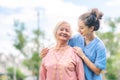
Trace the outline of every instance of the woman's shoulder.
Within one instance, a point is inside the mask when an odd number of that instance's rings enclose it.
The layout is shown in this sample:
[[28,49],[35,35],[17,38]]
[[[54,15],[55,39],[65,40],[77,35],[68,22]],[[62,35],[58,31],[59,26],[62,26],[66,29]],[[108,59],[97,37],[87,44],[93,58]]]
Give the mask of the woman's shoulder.
[[78,33],[73,36],[72,37],[71,39],[83,38],[79,33]]
[[49,49],[45,57],[51,55],[54,51],[54,47],[50,47],[52,48],[47,48]]
[[73,36],[72,37],[68,42],[69,45],[74,46],[78,44],[79,43],[83,44],[82,43],[84,42],[84,38],[79,34],[77,34]]
[[68,51],[73,51],[73,47],[72,47],[68,45]]
[[75,49],[72,47],[70,45],[68,51],[70,52],[66,52],[69,54],[67,54],[73,61],[78,62],[82,62],[82,60],[77,54],[76,52],[75,54]]
[[105,44],[104,43],[98,36],[96,39],[97,43],[97,47],[100,49],[101,48],[105,48]]
[[69,47],[69,51],[71,54],[72,55],[77,56],[77,54],[75,52],[74,48],[70,46]]

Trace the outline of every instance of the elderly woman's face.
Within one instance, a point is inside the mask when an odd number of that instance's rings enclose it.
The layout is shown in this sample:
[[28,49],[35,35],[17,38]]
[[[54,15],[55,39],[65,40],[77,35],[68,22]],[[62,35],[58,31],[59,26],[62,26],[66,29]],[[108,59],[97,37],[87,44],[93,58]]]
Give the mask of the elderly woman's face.
[[56,37],[58,40],[62,40],[67,41],[69,40],[71,36],[71,32],[70,25],[66,23],[62,24],[61,24],[57,30],[56,33]]

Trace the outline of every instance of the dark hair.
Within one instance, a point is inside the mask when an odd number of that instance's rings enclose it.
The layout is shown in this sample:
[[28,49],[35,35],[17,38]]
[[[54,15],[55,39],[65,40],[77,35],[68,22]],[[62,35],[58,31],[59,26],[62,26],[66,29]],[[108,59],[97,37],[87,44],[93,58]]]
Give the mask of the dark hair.
[[85,23],[85,25],[89,27],[89,28],[93,26],[94,26],[94,31],[97,31],[99,29],[100,25],[100,21],[98,20],[102,19],[103,13],[98,10],[97,8],[93,8],[90,12],[87,12],[81,15],[79,18],[81,20]]

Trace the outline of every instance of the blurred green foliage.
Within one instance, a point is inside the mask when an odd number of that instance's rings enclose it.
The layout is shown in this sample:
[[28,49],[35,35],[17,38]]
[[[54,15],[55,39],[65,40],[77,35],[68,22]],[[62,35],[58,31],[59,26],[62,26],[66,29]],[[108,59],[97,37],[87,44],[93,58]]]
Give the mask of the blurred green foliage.
[[[39,27],[32,31],[33,32],[29,35],[25,35],[26,28],[25,27],[24,23],[19,21],[20,20],[15,20],[14,23],[14,29],[16,30],[14,30],[16,34],[16,36],[14,40],[14,45],[17,50],[22,54],[24,55],[25,59],[23,62],[24,65],[32,72],[32,76],[36,76],[37,78],[37,80],[38,80],[39,76],[39,69],[41,58],[40,59],[39,54],[42,44],[40,41],[40,38],[43,38],[44,34],[43,33],[40,29]],[[29,44],[31,43],[34,45],[30,47],[27,45]],[[31,51],[27,51],[27,49],[29,50]],[[29,36],[31,35],[34,37]]]
[[[23,72],[21,72],[21,70],[17,68],[16,71],[16,80],[24,80],[25,78],[25,76]],[[14,71],[14,68],[12,67],[8,68],[7,70],[10,77],[10,80],[13,80],[14,73],[13,75]]]
[[[107,49],[107,68],[105,76],[106,76],[106,80],[119,80],[119,75],[120,77],[119,71],[120,73],[120,67],[117,65],[120,65],[120,60],[119,62],[120,58],[120,49],[119,51],[120,47],[120,41],[119,43],[120,37],[120,32],[117,32],[117,30],[119,26],[120,22],[120,18],[114,18],[116,19],[108,18],[104,21],[105,23],[106,24],[107,24],[110,29],[110,30],[106,32],[102,32],[102,31],[97,32],[98,35],[103,41],[104,42]],[[106,28],[106,26],[103,27]]]
[[[15,29],[16,34],[15,41],[14,45],[16,49],[20,51],[25,57],[25,59],[23,63],[27,68],[28,66],[28,68],[31,72],[32,70],[33,76],[35,76],[39,77],[39,68],[41,60],[40,56],[39,58],[39,53],[42,46],[43,45],[40,40],[44,38],[41,36],[45,36],[44,35],[42,31],[40,31],[39,25],[38,28],[32,31],[32,35],[34,37],[30,37],[31,35],[25,35],[24,33],[26,29],[25,28],[25,24],[20,22],[16,20],[14,23]],[[104,21],[110,29],[109,31],[103,32],[101,31],[97,32],[98,35],[103,41],[104,42],[107,49],[107,69],[105,75],[105,80],[118,80],[120,75],[120,66],[119,68],[120,62],[120,41],[119,43],[120,37],[120,32],[116,32],[120,24],[120,18],[114,18],[116,19],[108,18]],[[33,48],[30,48],[31,51],[29,52],[24,50],[27,45],[28,44],[31,43],[32,43],[35,45],[31,47]],[[106,26],[105,27],[106,29]]]

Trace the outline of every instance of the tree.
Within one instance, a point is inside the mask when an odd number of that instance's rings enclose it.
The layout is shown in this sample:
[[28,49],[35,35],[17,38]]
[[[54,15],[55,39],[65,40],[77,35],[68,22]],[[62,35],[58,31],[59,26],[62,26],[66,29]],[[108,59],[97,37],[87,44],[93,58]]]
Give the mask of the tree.
[[110,30],[106,32],[102,33],[104,32],[99,32],[98,34],[99,36],[103,41],[104,42],[107,49],[107,69],[106,78],[109,80],[118,80],[119,77],[117,76],[120,76],[119,72],[120,70],[120,68],[116,66],[119,65],[120,65],[119,58],[120,60],[120,49],[119,51],[120,46],[120,42],[119,41],[120,37],[120,33],[118,32],[116,32],[118,26],[120,22],[120,18],[113,19],[109,18],[108,17],[105,21],[105,22],[110,28]]
[[[40,62],[41,60],[39,56],[39,52],[43,44],[40,42],[41,38],[43,38],[43,33],[44,32],[40,31],[39,26],[37,29],[33,30],[33,33],[31,35],[35,36],[31,38],[30,37],[25,35],[24,33],[26,29],[25,30],[25,26],[24,23],[20,22],[21,21],[16,20],[14,23],[16,35],[15,41],[14,45],[16,49],[20,51],[25,57],[25,59],[23,63],[27,68],[28,66],[28,69],[32,71],[34,77],[35,76],[36,76],[38,80],[39,70]],[[27,45],[29,44],[32,43],[33,45],[34,46],[30,47]],[[28,49],[29,47],[30,52],[27,51],[26,48]]]
[[16,36],[14,40],[15,41],[14,45],[16,49],[20,51],[25,57],[26,55],[26,54],[23,50],[24,46],[25,47],[27,39],[23,32],[24,32],[25,28],[25,25],[22,21],[20,24],[19,20],[15,20],[14,23],[15,30]]
[[[24,80],[25,76],[20,70],[21,69],[16,69],[16,72],[17,80]],[[8,73],[10,76],[11,80],[13,80],[13,72],[14,68],[11,67],[7,69]]]

